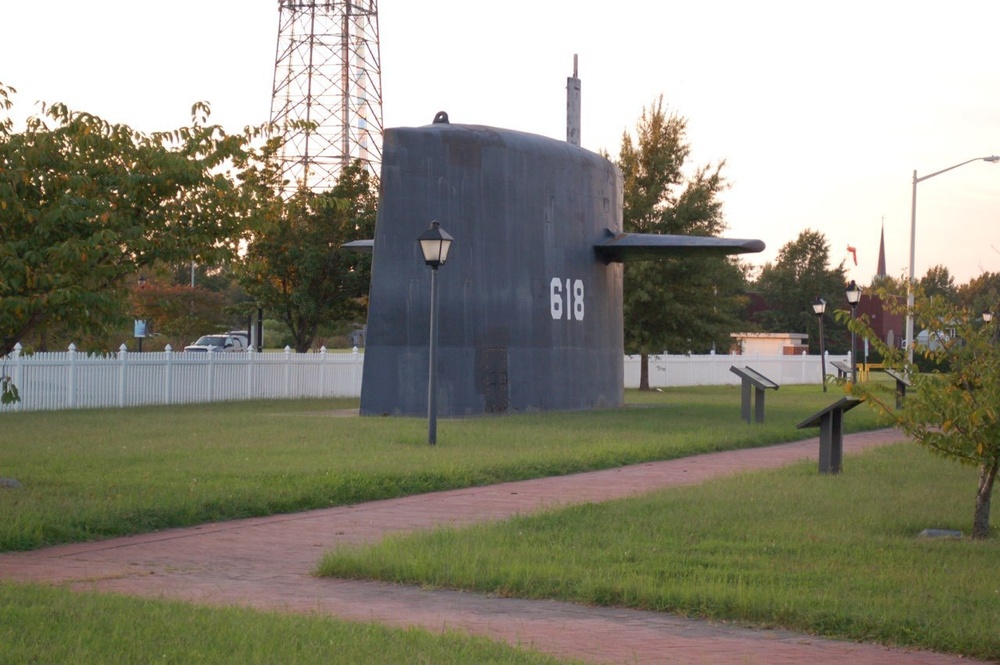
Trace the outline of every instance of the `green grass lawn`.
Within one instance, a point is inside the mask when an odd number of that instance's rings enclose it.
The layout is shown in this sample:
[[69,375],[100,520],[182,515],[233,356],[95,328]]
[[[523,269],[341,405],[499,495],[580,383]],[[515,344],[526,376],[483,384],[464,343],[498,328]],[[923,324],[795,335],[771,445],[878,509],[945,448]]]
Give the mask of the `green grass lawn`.
[[[794,425],[840,396],[836,388],[825,394],[817,386],[786,386],[767,396],[767,424],[751,426],[741,422],[739,386],[672,389],[657,393],[628,393],[629,408],[603,411],[440,420],[437,447],[426,445],[426,421],[418,418],[356,418],[332,415],[336,409],[357,408],[356,401],[310,400],[7,414],[0,416],[0,477],[17,478],[22,488],[0,490],[0,550],[16,550],[218,520],[306,509],[444,489],[573,472],[813,437],[817,430],[797,430]],[[318,617],[291,617],[245,610],[212,608],[0,583],[0,662],[296,662],[531,663],[551,662],[536,655],[464,638],[338,622]],[[712,565],[715,543],[727,542],[728,519],[721,516],[681,539],[685,546],[704,548],[702,568],[728,567],[728,577],[715,578],[715,587],[749,589],[773,559],[759,553]],[[567,568],[557,586],[587,588],[582,569],[589,566],[619,569],[646,547],[639,533],[626,531],[607,544],[604,558]],[[868,409],[855,409],[844,420],[848,431],[880,426]],[[661,509],[636,507],[636,517],[621,515],[621,526],[643,518],[660,524]],[[620,602],[616,581],[596,584],[601,602]],[[751,607],[757,597],[766,616],[771,598],[747,592],[729,604]],[[836,486],[840,478],[820,479],[804,466],[798,471],[809,483]],[[565,540],[546,546],[570,551],[583,545]],[[956,652],[974,651],[956,637]],[[555,580],[559,568],[548,565],[546,575]],[[635,605],[664,608],[644,598]],[[522,561],[518,566],[525,575],[534,567]],[[681,610],[709,616],[707,608]],[[558,529],[564,517],[548,517]],[[636,548],[622,547],[634,535]],[[996,554],[989,542],[980,550]],[[663,541],[660,552],[675,546]],[[599,513],[600,506],[579,509]],[[669,578],[665,569],[653,577]]]
[[[766,424],[749,426],[741,421],[739,386],[678,389],[655,393],[628,392],[629,409],[441,420],[436,448],[426,445],[426,422],[420,418],[340,417],[331,414],[335,409],[357,408],[357,401],[307,400],[0,414],[0,477],[16,478],[24,487],[14,490],[0,489],[0,551],[32,549],[51,544],[102,538],[207,522],[346,504],[438,490],[583,471],[717,450],[756,446],[815,436],[818,430],[797,430],[794,426],[812,412],[838,398],[835,389],[825,395],[817,386],[788,386],[768,395]],[[855,409],[844,419],[847,429],[876,427],[875,416],[866,409]]]
[[988,659],[1000,659],[1000,542],[918,538],[924,528],[970,530],[977,470],[939,459],[915,444],[900,444],[850,459],[848,470],[839,476],[819,475],[812,461],[776,471],[759,472],[621,501],[587,505],[485,525],[392,537],[372,547],[346,548],[327,554],[321,566],[322,574],[466,589],[508,596],[561,599],[588,604],[623,606],[790,629],[857,640],[918,647]]

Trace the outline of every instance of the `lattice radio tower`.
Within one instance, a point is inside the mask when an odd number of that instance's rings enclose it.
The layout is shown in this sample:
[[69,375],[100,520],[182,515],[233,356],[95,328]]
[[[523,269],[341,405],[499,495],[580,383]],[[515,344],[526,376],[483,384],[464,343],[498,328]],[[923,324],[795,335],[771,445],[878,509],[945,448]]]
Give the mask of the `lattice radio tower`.
[[[293,190],[301,184],[314,192],[333,188],[341,168],[357,159],[366,163],[374,175],[379,176],[383,133],[381,77],[377,1],[373,0],[279,0],[279,32],[277,42],[270,121],[285,131],[285,145],[280,159],[288,190]],[[312,128],[291,127],[297,122]]]

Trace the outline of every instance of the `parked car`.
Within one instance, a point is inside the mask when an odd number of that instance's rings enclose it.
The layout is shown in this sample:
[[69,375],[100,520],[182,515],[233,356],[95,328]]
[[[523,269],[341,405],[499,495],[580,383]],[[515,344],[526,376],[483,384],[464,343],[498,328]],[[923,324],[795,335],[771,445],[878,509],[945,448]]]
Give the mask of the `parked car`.
[[184,347],[184,352],[207,352],[210,350],[215,353],[222,352],[241,352],[246,350],[246,345],[242,337],[228,334],[214,334],[212,335],[204,335],[198,339],[195,343]]
[[245,330],[229,330],[226,334],[239,338],[243,343],[244,348],[250,348],[250,334]]

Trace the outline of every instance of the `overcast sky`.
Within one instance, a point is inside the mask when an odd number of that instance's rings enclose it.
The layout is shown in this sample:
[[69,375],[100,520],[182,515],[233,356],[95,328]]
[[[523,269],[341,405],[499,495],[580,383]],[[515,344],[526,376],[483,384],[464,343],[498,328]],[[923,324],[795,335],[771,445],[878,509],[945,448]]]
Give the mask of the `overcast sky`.
[[[926,175],[972,158],[1000,153],[1000,69],[996,58],[1000,5],[996,0],[803,2],[792,0],[646,1],[619,3],[546,0],[481,3],[468,0],[384,0],[379,3],[385,127],[428,125],[437,111],[447,110],[453,123],[484,124],[565,139],[565,85],[577,53],[583,94],[582,145],[617,156],[623,131],[633,129],[643,109],[662,94],[669,110],[686,118],[694,166],[723,160],[731,188],[724,197],[730,237],[762,238],[769,249],[749,259],[756,264],[773,260],[779,249],[807,227],[822,232],[830,242],[832,263],[846,262],[849,277],[867,285],[875,271],[880,228],[884,219],[888,273],[905,276],[909,259],[912,174]],[[0,81],[18,89],[16,119],[31,113],[35,101],[58,101],[149,132],[186,124],[193,101],[210,101],[214,120],[231,130],[268,121],[278,25],[276,0],[171,0],[164,2],[109,0],[47,0],[43,3],[3,0]],[[985,271],[1000,272],[1000,165],[976,162],[918,184],[916,270],[918,278],[932,265],[946,265],[960,284]],[[857,267],[846,249],[857,247]]]

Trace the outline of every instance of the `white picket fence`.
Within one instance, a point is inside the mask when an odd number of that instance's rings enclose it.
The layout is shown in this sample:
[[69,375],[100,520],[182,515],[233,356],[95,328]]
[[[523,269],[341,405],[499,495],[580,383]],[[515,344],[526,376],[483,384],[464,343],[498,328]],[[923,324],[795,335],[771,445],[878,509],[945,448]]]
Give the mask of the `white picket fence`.
[[67,352],[22,355],[19,349],[0,361],[0,374],[12,377],[21,401],[0,407],[0,412],[136,406],[278,398],[321,397],[359,397],[362,376],[363,355],[356,350],[351,353],[332,353],[323,348],[317,353],[297,354],[289,348],[277,353],[180,353],[171,351],[139,353],[126,351],[124,344],[117,354],[95,355],[79,353],[72,344]]
[[[253,353],[179,353],[170,351],[140,353],[128,351],[123,345],[117,354],[95,355],[79,353],[72,344],[67,352],[22,354],[20,348],[0,361],[0,376],[10,376],[19,392],[21,401],[0,407],[1,412],[120,407],[276,398],[327,397],[360,397],[364,355],[356,350],[349,353],[320,352],[299,354],[287,348],[282,352]],[[740,384],[740,378],[729,368],[749,366],[780,385],[820,383],[822,370],[819,356],[710,355],[663,355],[650,356],[649,382],[651,387]],[[639,387],[640,356],[624,356],[624,387]],[[836,360],[849,361],[849,356],[827,356],[827,374],[836,374],[829,362]]]
[[[702,385],[717,385],[740,384],[741,378],[729,370],[734,366],[740,369],[748,366],[779,385],[804,384],[820,384],[823,376],[823,364],[819,355],[763,355],[759,354],[737,355],[664,355],[650,355],[649,362],[649,384],[651,388]],[[640,356],[627,356],[625,357],[624,378],[626,388],[638,388],[641,368]],[[833,360],[850,364],[850,355],[826,355],[825,370],[827,375],[837,375],[837,370],[832,365]]]

